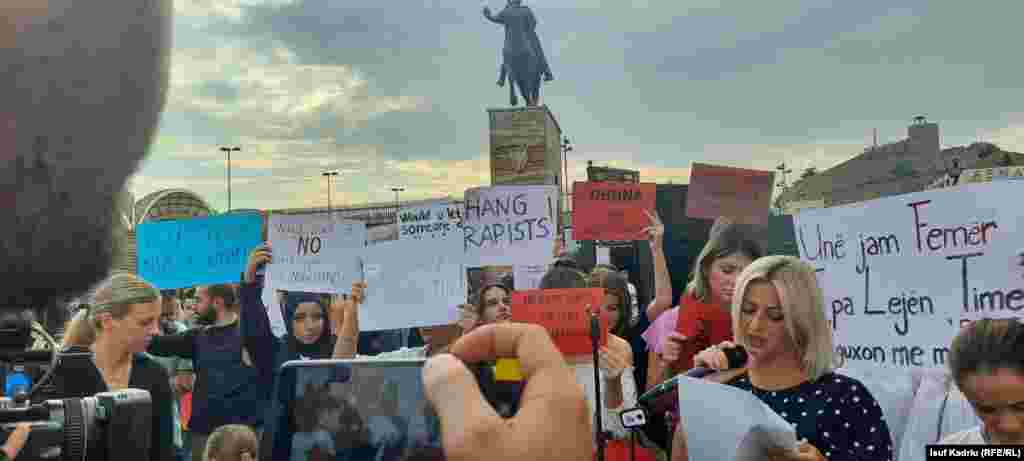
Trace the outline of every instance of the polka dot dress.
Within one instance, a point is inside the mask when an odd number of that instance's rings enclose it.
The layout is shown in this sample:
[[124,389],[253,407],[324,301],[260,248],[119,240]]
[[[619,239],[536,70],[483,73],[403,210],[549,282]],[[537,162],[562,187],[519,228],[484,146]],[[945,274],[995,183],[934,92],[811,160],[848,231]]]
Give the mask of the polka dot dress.
[[795,428],[798,439],[805,439],[814,446],[830,461],[891,461],[893,457],[892,439],[878,403],[864,386],[855,379],[832,373],[825,374],[815,382],[806,382],[791,388],[777,391],[766,391],[753,386],[745,372],[726,384],[752,392]]

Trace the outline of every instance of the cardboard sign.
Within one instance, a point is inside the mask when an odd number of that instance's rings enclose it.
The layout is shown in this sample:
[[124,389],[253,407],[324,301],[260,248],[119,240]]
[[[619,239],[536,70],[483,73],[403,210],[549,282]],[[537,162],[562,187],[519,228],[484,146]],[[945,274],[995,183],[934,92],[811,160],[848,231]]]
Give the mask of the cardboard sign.
[[578,240],[644,240],[643,229],[651,225],[650,219],[643,210],[654,212],[655,207],[656,185],[652,183],[643,184],[611,182],[575,182],[573,189],[573,239]]
[[[590,317],[587,312],[587,308],[600,309],[604,298],[604,290],[600,288],[588,289],[560,289],[515,291],[512,295],[512,322],[537,324],[546,328],[560,351],[567,356],[592,355],[593,349],[590,333]],[[608,327],[608,318],[604,315],[600,315],[600,346],[607,345]]]
[[554,242],[558,235],[556,210],[558,197],[558,186],[496,186],[492,187],[468,189],[465,193],[463,221],[464,243],[467,265],[473,267],[500,265],[540,265],[549,263]]
[[261,243],[260,239],[263,217],[258,212],[208,217],[143,223],[137,227],[138,271],[139,275],[160,289],[173,289],[201,285],[237,282],[247,263],[249,252]]
[[1024,231],[1024,218],[1018,202],[1024,191],[1023,181],[1002,181],[925,191],[832,208],[801,210],[793,220],[800,256],[818,270],[818,281],[824,294],[824,310],[834,336],[836,354],[846,359],[846,367],[854,370],[930,368],[945,368],[951,341],[962,323],[982,318],[1024,318],[1024,278],[1011,268],[1019,261],[1020,237]]
[[725,216],[734,218],[737,223],[744,224],[767,225],[774,182],[774,172],[727,167],[694,163],[691,169],[691,174],[687,194],[686,215],[691,218],[704,219],[714,219]]
[[314,293],[347,293],[351,291],[352,283],[363,278],[360,256],[368,238],[365,222],[340,219],[337,215],[326,213],[297,215],[271,215],[268,228],[269,240],[273,249],[273,262],[266,267],[276,289]]

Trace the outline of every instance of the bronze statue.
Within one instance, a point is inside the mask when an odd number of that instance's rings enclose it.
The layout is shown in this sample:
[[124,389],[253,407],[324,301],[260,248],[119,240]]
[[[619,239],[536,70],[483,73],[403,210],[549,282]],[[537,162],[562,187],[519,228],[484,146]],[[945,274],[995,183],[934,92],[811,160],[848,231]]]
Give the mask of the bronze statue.
[[536,33],[536,18],[528,7],[522,5],[521,0],[508,0],[506,7],[495,16],[487,6],[482,9],[485,18],[504,27],[505,35],[498,86],[504,86],[507,75],[510,89],[510,104],[514,106],[518,104],[515,87],[519,87],[519,92],[526,101],[526,106],[536,106],[539,100],[541,80],[552,81],[553,77]]

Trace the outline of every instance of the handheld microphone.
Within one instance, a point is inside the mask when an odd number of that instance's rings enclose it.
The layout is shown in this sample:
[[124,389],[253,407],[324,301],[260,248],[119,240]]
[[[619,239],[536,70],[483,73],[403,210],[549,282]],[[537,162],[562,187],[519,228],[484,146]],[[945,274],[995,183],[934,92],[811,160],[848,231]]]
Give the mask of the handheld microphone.
[[[746,363],[748,359],[748,355],[742,346],[737,345],[733,348],[723,348],[722,350],[727,359],[727,369],[733,369],[743,367]],[[683,374],[688,377],[702,378],[718,371],[707,367],[694,367]]]

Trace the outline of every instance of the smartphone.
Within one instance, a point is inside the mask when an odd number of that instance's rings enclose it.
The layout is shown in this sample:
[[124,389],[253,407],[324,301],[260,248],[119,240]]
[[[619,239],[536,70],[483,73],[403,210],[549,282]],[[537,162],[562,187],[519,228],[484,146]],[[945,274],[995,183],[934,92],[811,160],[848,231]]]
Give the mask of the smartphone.
[[[407,360],[387,360],[358,359],[354,360],[315,360],[286,362],[280,369],[275,405],[278,409],[270,434],[269,453],[261,453],[261,459],[300,461],[312,460],[441,461],[445,459],[441,443],[440,422],[434,409],[426,398],[422,380],[423,359]],[[494,404],[509,403],[515,410],[519,401],[509,402],[512,398],[500,392],[483,375],[482,392]],[[488,366],[470,366],[481,382],[480,370],[487,370]]]

